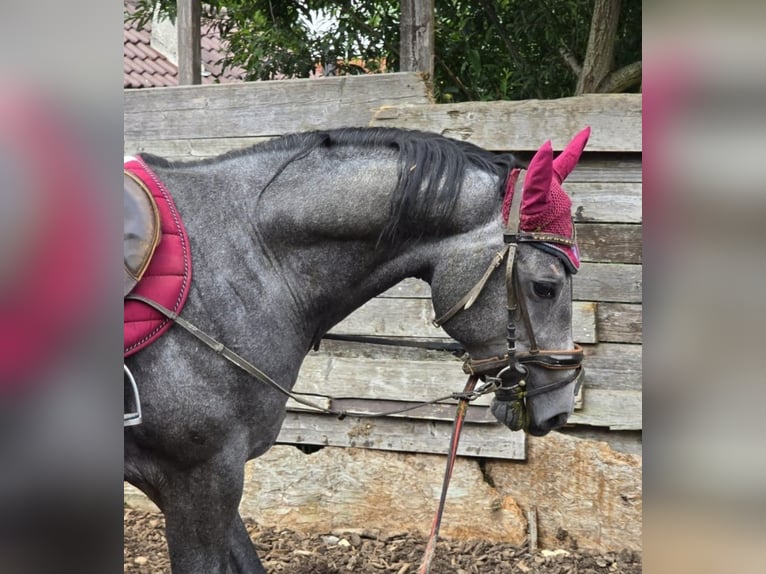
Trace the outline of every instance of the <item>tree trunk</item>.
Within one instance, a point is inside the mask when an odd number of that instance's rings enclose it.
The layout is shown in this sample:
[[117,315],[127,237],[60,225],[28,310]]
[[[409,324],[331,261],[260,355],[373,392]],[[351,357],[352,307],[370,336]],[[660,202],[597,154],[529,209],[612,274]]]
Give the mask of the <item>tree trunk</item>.
[[579,94],[600,92],[599,87],[612,70],[613,62],[614,48],[619,20],[621,0],[595,0],[587,49],[575,93]]
[[401,42],[400,71],[416,71],[426,73],[429,79],[433,79],[434,63],[434,0],[401,0]]

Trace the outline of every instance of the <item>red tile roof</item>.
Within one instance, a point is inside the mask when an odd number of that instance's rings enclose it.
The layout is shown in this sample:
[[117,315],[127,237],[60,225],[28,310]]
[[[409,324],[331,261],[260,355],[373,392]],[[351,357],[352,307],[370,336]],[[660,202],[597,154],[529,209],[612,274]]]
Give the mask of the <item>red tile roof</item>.
[[[124,21],[124,50],[123,61],[124,79],[123,84],[125,88],[161,87],[178,85],[178,67],[151,46],[151,22],[139,30],[135,23]],[[222,76],[220,60],[225,56],[225,50],[219,37],[213,27],[203,23],[201,47],[201,57],[204,70],[202,80],[202,84],[223,83],[243,81],[244,73],[240,68],[228,69]],[[125,15],[134,13],[137,0],[124,0]]]

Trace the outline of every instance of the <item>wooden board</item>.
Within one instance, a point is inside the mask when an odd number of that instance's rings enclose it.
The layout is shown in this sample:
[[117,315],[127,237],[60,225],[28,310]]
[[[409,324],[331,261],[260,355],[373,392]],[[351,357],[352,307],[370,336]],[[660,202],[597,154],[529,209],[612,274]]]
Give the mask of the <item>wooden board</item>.
[[[411,337],[423,339],[449,339],[444,330],[433,326],[432,321],[434,313],[430,298],[402,298],[380,297],[369,301],[332,329],[329,333],[338,334],[351,334],[392,337]],[[596,343],[596,303],[578,301],[573,304],[573,334],[575,342],[584,343]]]
[[633,224],[606,224],[576,223],[577,240],[581,255],[581,260],[588,262],[619,263],[642,264],[642,226]]
[[203,159],[215,156],[234,150],[246,148],[273,139],[269,137],[256,137],[222,138],[209,137],[203,138],[168,140],[158,139],[140,139],[124,141],[124,154],[151,153],[174,161],[181,160]]
[[599,342],[611,342],[642,343],[642,305],[638,304],[604,303],[599,303],[597,309],[597,329]]
[[[443,361],[410,361],[404,360],[392,361],[385,359],[355,359],[312,354],[306,357],[300,371],[299,377],[294,389],[299,392],[320,393],[338,397],[347,397],[384,400],[399,400],[417,402],[443,397],[462,390],[467,376],[462,372],[461,363],[458,359],[447,359]],[[488,405],[490,397],[486,396],[477,400],[476,404]]]
[[615,182],[600,182],[582,183],[566,182],[565,187],[572,200],[572,213],[575,221],[579,223],[642,223],[642,187],[641,183]]
[[413,128],[437,132],[449,137],[473,143],[487,149],[502,151],[513,150],[536,150],[547,139],[551,139],[555,150],[561,150],[576,133],[589,124],[593,131],[586,149],[591,152],[640,152],[642,148],[642,96],[638,94],[593,94],[553,100],[498,101],[492,102],[468,102],[456,104],[433,104],[429,105],[385,107],[376,113],[370,125]]
[[367,125],[374,111],[383,105],[410,104],[424,104],[429,102],[428,88],[420,75],[415,73],[394,73],[366,76],[345,76],[333,78],[284,80],[269,82],[252,82],[220,85],[175,87],[124,91],[124,137],[127,141],[208,138],[220,135],[227,137],[256,137],[282,135],[290,132],[351,126]]
[[601,344],[584,346],[585,355],[584,366],[585,370],[584,383],[585,387],[593,389],[632,390],[640,391],[642,384],[642,346],[635,344],[609,343],[599,343]]
[[[640,303],[642,295],[642,265],[636,265],[597,263],[583,262],[573,282],[574,300],[581,301]],[[384,293],[380,297],[430,297],[430,288],[426,283],[412,279],[406,279]]]
[[[425,422],[406,419],[361,419],[349,417],[343,420],[323,415],[297,412],[288,412],[277,441],[278,443],[371,448],[370,449],[445,454],[448,447],[452,423],[437,421]],[[481,425],[465,424],[458,449],[458,455],[467,456],[522,460],[526,459],[526,440],[523,432],[513,432],[499,422],[493,425]]]
[[642,428],[642,392],[632,390],[594,389],[584,388],[584,405],[582,409],[573,413],[568,420],[569,424],[576,424],[603,427],[607,427],[613,430],[638,430]]
[[573,282],[573,299],[584,301],[639,303],[642,299],[642,265],[591,263],[583,262]]
[[618,182],[633,183],[641,183],[643,179],[641,155],[637,153],[620,155],[619,157],[614,157],[615,153],[604,157],[599,157],[607,154],[593,154],[586,151],[573,172],[566,178],[565,188],[572,183],[597,182],[614,183]]

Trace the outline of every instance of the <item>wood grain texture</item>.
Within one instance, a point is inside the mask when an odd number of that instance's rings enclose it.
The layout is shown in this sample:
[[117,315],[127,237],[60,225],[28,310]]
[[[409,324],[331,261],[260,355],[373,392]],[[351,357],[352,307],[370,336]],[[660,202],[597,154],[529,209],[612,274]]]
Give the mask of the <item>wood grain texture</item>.
[[573,296],[574,300],[588,301],[609,302],[640,303],[642,299],[642,265],[594,263],[583,262],[573,281]]
[[642,384],[642,346],[635,344],[611,343],[599,343],[601,344],[584,346],[585,355],[584,364],[585,371],[584,384],[587,388],[593,388],[619,390],[633,390],[640,391]]
[[598,182],[584,183],[567,182],[564,187],[572,199],[572,214],[576,223],[642,223],[642,185],[638,183],[618,182]]
[[[642,265],[635,265],[583,262],[573,281],[574,300],[581,301],[640,303],[642,295]],[[412,279],[406,279],[384,293],[380,297],[430,297],[430,288],[426,283]]]
[[561,150],[573,136],[586,126],[592,126],[592,134],[587,147],[588,152],[640,152],[642,148],[642,96],[638,94],[591,94],[584,96],[551,100],[476,102],[384,107],[376,113],[371,125],[423,129],[498,151],[517,150],[537,150],[547,138],[552,140],[554,150]]
[[576,228],[578,246],[581,253],[581,260],[589,262],[642,264],[642,226],[631,224],[603,224],[577,223]]
[[597,310],[597,329],[599,342],[609,342],[642,343],[642,305],[638,304],[604,303],[599,303]]
[[606,427],[612,430],[637,430],[642,428],[642,392],[632,390],[592,389],[584,388],[584,394],[583,409],[573,412],[568,423],[601,427]]
[[[351,334],[392,337],[411,337],[423,339],[450,339],[444,330],[433,326],[432,321],[434,313],[430,298],[393,298],[389,296],[372,299],[354,312],[329,332],[335,334]],[[584,343],[596,343],[596,303],[578,301],[573,304],[573,334],[575,342]]]
[[[355,447],[383,450],[445,454],[448,447],[452,424],[448,422],[430,421],[425,422],[407,419],[361,419],[350,417],[343,420],[328,416],[308,413],[288,412],[278,439],[278,443]],[[475,425],[468,423],[464,425],[458,452],[461,456],[484,457],[518,460],[524,460],[526,440],[523,432],[513,432],[499,423],[492,425]]]
[[423,104],[429,101],[427,87],[420,75],[413,73],[394,73],[368,76],[344,76],[335,78],[303,79],[202,86],[188,86],[124,91],[124,138],[128,141],[209,138],[221,135],[228,137],[271,137],[297,131],[367,125],[374,111],[383,105],[402,104]]

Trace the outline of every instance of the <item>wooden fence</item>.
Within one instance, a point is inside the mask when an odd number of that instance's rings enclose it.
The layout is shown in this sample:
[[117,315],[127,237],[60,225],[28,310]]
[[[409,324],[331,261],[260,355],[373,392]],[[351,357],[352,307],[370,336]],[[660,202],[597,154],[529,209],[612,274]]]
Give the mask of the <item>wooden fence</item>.
[[[642,286],[641,281],[641,95],[596,95],[547,101],[479,102],[450,105],[430,103],[425,82],[415,73],[127,91],[125,95],[125,153],[147,151],[173,159],[206,157],[294,131],[352,126],[392,126],[421,129],[472,142],[490,150],[512,151],[526,160],[548,138],[558,151],[586,124],[594,129],[582,162],[567,180],[566,188],[572,197],[583,266],[574,279],[574,334],[586,351],[586,369],[581,404],[569,421],[580,428],[619,431],[641,431]],[[324,341],[319,351],[306,357],[296,389],[343,396],[345,408],[380,410],[439,396],[461,389],[464,381],[459,359],[438,352]],[[293,444],[347,446],[403,451],[442,453],[449,435],[453,409],[447,406],[434,406],[390,419],[338,419],[306,411],[292,401],[278,441]],[[428,284],[408,279],[364,305],[331,332],[446,341],[446,334],[429,323],[433,315]],[[489,412],[489,397],[471,407],[460,451],[462,455],[514,459],[525,458],[525,437],[497,423]]]

